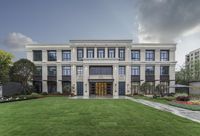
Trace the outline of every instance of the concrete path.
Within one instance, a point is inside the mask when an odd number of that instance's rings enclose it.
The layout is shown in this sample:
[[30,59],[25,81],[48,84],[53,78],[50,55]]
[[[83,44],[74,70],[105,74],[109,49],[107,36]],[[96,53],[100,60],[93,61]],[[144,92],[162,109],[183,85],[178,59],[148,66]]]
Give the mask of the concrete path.
[[189,119],[196,122],[200,123],[200,111],[193,111],[185,109],[172,106],[168,105],[155,102],[152,102],[147,100],[139,99],[135,99],[131,97],[126,97],[126,99],[128,99],[132,101],[146,105],[154,108],[157,109],[164,111],[170,112],[171,113],[182,117],[185,118]]

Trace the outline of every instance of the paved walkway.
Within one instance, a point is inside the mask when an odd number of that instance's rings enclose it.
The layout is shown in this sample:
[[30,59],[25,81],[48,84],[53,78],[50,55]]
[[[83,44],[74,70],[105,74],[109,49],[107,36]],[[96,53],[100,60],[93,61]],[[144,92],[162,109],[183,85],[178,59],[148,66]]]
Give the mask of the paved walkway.
[[123,96],[102,96],[104,97],[100,96],[90,97],[78,96],[74,96],[76,97],[72,97],[69,99],[126,99],[139,103],[152,107],[156,109],[164,111],[169,112],[178,116],[180,116],[184,118],[186,118],[193,121],[200,123],[200,111],[193,111],[185,109],[172,106],[164,104],[159,103],[157,102],[153,102],[141,99],[135,99],[131,97]]
[[179,116],[189,119],[193,121],[198,122],[200,123],[200,111],[193,111],[185,109],[172,106],[168,105],[155,102],[153,102],[141,99],[136,99],[129,97],[127,97],[125,98],[135,102],[141,103],[148,106],[164,111],[166,111]]

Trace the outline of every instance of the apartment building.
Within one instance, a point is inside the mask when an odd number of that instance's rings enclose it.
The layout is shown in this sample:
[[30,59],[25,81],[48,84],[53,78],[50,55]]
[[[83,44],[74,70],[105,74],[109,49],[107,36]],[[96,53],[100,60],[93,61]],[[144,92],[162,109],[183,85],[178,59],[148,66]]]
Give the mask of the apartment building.
[[[175,84],[175,63],[176,65],[175,56],[176,44],[172,43],[133,43],[132,40],[70,40],[68,44],[30,44],[26,46],[27,52],[27,58],[37,66],[37,71],[34,76],[33,83],[40,92],[54,93],[57,92],[63,93],[67,87],[70,88],[73,93],[80,96],[103,95],[111,95],[115,96],[122,95],[128,95],[138,91],[138,86],[146,82],[147,82],[154,86],[159,84],[163,84],[167,86]],[[169,92],[175,92],[174,88],[170,88]]]

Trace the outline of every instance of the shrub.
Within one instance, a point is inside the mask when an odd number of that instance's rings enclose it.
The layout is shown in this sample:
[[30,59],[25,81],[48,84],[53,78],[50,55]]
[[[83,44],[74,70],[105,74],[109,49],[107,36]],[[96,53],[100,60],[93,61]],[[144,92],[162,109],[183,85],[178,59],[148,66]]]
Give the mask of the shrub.
[[47,92],[43,92],[40,94],[44,95],[48,95],[48,93]]
[[177,99],[175,100],[180,101],[189,101],[190,100],[189,96],[179,96],[175,98]]

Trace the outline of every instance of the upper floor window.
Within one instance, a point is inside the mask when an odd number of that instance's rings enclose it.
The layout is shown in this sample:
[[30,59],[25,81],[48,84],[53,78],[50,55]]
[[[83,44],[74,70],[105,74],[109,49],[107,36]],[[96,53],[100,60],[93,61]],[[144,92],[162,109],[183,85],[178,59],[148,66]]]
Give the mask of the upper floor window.
[[97,57],[100,58],[104,58],[105,56],[105,49],[103,48],[98,48],[97,51]]
[[82,61],[84,56],[83,48],[77,48],[77,59],[78,61]]
[[77,75],[82,76],[83,74],[83,66],[77,66]]
[[112,66],[90,66],[89,70],[89,74],[92,75],[112,75],[113,74],[113,70]]
[[163,61],[169,61],[169,51],[167,50],[161,50],[160,53],[160,60]]
[[33,53],[33,61],[42,61],[42,51],[40,50],[34,50]]
[[51,50],[49,51],[48,52],[48,61],[56,61],[57,59],[56,54],[56,50]]
[[88,48],[87,51],[87,58],[94,58],[94,49],[92,48]]
[[118,53],[119,57],[119,60],[125,60],[125,48],[119,48],[119,55]]
[[36,66],[36,69],[34,73],[35,76],[42,76],[42,66]]
[[66,50],[62,51],[62,60],[65,61],[70,61],[71,59],[71,51],[69,50]]
[[140,51],[138,50],[132,50],[131,53],[131,59],[135,61],[140,61]]
[[146,66],[146,68],[145,72],[146,76],[153,75],[154,75],[155,71],[155,70],[154,66]]
[[108,58],[115,58],[115,48],[108,48]]
[[48,66],[48,76],[56,76],[56,66]]
[[146,50],[146,61],[154,61],[155,59],[155,51],[153,50]]
[[160,75],[169,75],[169,66],[161,66],[160,69]]
[[131,69],[131,75],[135,75],[133,76],[137,75],[140,75],[140,66],[132,66]]
[[65,76],[70,76],[71,74],[71,67],[69,66],[63,66],[62,69],[62,75]]
[[125,66],[119,66],[119,75],[125,75]]

